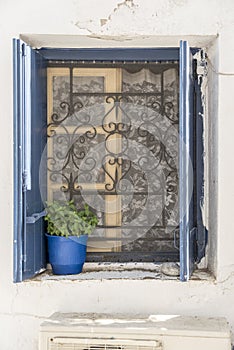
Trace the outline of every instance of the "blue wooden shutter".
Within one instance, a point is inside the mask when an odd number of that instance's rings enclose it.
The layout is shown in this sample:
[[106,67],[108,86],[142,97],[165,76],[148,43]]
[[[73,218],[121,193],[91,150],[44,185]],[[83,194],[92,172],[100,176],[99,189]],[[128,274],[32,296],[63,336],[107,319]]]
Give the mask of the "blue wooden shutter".
[[18,282],[33,276],[44,268],[46,263],[45,256],[44,227],[43,217],[37,217],[36,213],[42,213],[44,208],[40,193],[39,182],[39,168],[42,154],[46,144],[46,63],[42,56],[35,50],[32,49],[22,41],[14,39],[13,43],[14,63],[14,281]]
[[[195,108],[196,124],[195,128],[196,140],[196,150],[195,154],[196,170],[196,200],[195,204],[196,208],[196,217],[197,237],[197,241],[196,262],[200,262],[205,255],[206,251],[206,247],[208,239],[208,231],[203,223],[203,219],[202,210],[204,207],[204,113],[202,100],[201,85],[202,81],[204,78],[201,74],[195,81]],[[200,52],[200,62],[196,63],[197,64],[204,68],[204,75],[206,75],[206,57],[202,49]]]
[[195,247],[196,233],[194,211],[194,173],[193,169],[194,155],[194,112],[193,108],[194,102],[194,90],[193,67],[193,61],[191,52],[187,42],[182,40],[180,43],[180,114],[179,118],[180,134],[180,150],[179,173],[179,177],[180,189],[179,193],[180,207],[180,279],[183,281],[187,281],[193,271],[195,259]]

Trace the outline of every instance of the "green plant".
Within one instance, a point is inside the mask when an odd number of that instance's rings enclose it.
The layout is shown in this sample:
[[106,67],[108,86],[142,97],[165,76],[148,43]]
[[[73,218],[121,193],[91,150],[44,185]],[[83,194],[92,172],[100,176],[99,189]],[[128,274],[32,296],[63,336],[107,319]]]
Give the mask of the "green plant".
[[85,234],[91,234],[96,226],[98,222],[96,215],[90,210],[88,205],[86,203],[83,210],[77,210],[77,209],[73,201],[65,202],[53,201],[52,203],[48,204],[46,208],[46,212],[45,221],[47,221],[47,230],[48,234],[52,235],[61,236],[67,237],[72,235],[75,236],[79,236]]

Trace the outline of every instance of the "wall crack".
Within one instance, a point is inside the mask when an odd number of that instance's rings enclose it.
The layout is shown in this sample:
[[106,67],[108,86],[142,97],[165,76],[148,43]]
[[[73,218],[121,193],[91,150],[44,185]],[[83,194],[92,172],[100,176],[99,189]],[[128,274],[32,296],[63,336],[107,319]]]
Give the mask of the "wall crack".
[[107,18],[100,18],[99,21],[90,20],[82,21],[77,21],[74,25],[80,29],[88,31],[91,34],[95,36],[95,32],[96,34],[98,28],[98,31],[103,31],[106,26],[112,21],[114,15],[115,15],[120,11],[126,11],[126,10],[131,12],[131,15],[134,15],[135,11],[135,9],[139,6],[134,3],[134,0],[125,0],[121,2],[117,4],[117,5],[111,12]]

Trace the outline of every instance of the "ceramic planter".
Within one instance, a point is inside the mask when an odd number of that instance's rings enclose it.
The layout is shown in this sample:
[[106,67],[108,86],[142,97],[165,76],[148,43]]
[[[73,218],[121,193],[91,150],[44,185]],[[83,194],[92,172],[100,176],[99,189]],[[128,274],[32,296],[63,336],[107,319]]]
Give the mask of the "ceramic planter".
[[50,263],[52,267],[53,273],[57,275],[78,274],[82,272],[83,265],[85,261],[86,257],[86,251],[88,235],[82,235],[78,237],[76,236],[69,236],[68,238],[59,236],[53,236],[46,234],[47,239],[48,243],[49,263]]

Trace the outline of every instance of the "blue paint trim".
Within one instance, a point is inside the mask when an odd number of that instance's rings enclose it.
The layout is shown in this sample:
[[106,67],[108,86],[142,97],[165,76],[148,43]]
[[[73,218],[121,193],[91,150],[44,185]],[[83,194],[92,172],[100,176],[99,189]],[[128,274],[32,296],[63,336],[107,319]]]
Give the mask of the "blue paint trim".
[[20,40],[13,39],[13,114],[14,136],[14,142],[13,146],[14,154],[13,158],[14,160],[14,171],[13,175],[14,179],[14,222],[13,226],[14,234],[14,251],[13,278],[14,282],[18,282],[22,281],[22,228],[23,224],[22,220],[23,216],[23,209],[22,186],[23,186],[22,179],[22,134],[22,117],[21,119],[22,93],[21,87],[22,81],[21,70],[22,60],[21,55]]
[[184,145],[186,138],[186,130],[185,126],[186,112],[186,101],[184,95],[184,87],[187,82],[186,79],[186,75],[185,64],[186,60],[185,53],[184,42],[180,41],[180,61],[179,65],[180,77],[180,89],[179,96],[180,94],[179,103],[179,125],[180,147],[179,170],[179,200],[180,222],[180,280],[183,281],[186,279],[187,271],[186,266],[186,262],[184,261],[184,257],[186,253],[185,248],[186,250],[186,242],[184,239],[184,233],[186,229],[186,218],[181,216],[184,210],[184,199],[185,195],[184,190],[185,171],[184,157],[181,156],[181,149],[184,149]]
[[175,60],[179,60],[179,48],[114,48],[105,48],[95,49],[90,48],[84,49],[85,48],[75,49],[62,49],[42,48],[37,51],[46,59],[51,60],[84,60],[88,61],[92,60],[101,61],[109,60],[142,61],[160,61]]
[[[26,216],[44,209],[39,190],[39,166],[41,158],[41,154],[46,144],[46,121],[47,117],[46,106],[46,60],[34,50],[27,48],[27,52],[28,56],[26,61],[25,52],[26,44],[19,40],[13,39],[13,83],[14,105],[13,115],[14,115],[14,188],[14,251],[13,278],[14,282],[20,282],[35,275],[35,274],[46,266],[44,234],[44,224],[43,219],[39,220],[33,225],[27,225],[26,220]],[[28,150],[27,156],[32,164],[32,189],[26,186],[25,177],[24,177],[26,161],[25,162],[26,150]],[[30,135],[26,139],[26,133],[30,123],[26,123],[26,111],[34,129]],[[26,78],[28,85],[26,90]],[[33,103],[31,106],[31,99]]]
[[180,106],[179,110],[180,146],[179,169],[179,196],[180,204],[179,202],[180,214],[180,277],[181,281],[188,281],[193,269],[194,257],[194,243],[195,239],[194,220],[193,213],[194,209],[193,196],[190,192],[193,191],[193,171],[192,167],[193,161],[193,129],[194,131],[193,124],[193,102],[192,79],[192,58],[190,49],[186,41],[180,41]]
[[28,224],[26,218],[26,217],[42,211],[44,208],[44,204],[41,199],[39,170],[42,154],[45,147],[47,139],[46,134],[47,115],[46,104],[46,93],[47,89],[46,82],[46,63],[42,56],[38,54],[38,52],[28,47],[27,49],[28,57],[26,61],[27,65],[27,69],[31,72],[28,76],[30,76],[30,82],[31,90],[27,102],[30,107],[30,123],[25,124],[25,128],[30,127],[31,132],[26,139],[25,149],[30,146],[28,152],[25,152],[25,156],[30,157],[31,161],[31,188],[24,192],[25,209],[24,216],[24,224],[25,228],[24,235],[24,252],[25,260],[23,266],[23,279],[32,277],[37,273],[46,268],[46,258],[45,253],[46,247],[44,233],[45,231],[43,218],[41,218],[33,224]]

